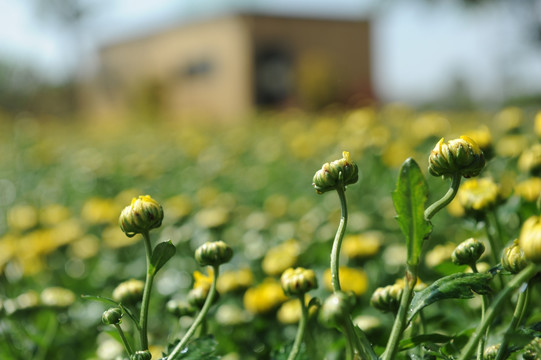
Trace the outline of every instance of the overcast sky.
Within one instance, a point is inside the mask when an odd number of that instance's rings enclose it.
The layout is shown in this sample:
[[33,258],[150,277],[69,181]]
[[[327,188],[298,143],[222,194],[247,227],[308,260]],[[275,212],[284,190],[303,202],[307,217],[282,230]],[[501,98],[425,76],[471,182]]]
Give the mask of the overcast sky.
[[[532,15],[510,7],[505,1],[469,8],[456,1],[400,0],[327,0],[200,0],[196,1],[160,0],[85,0],[95,8],[92,18],[85,23],[79,44],[85,51],[89,64],[94,59],[93,52],[100,44],[142,33],[150,29],[210,13],[248,5],[256,9],[299,14],[360,17],[369,15],[373,20],[373,58],[375,87],[384,100],[423,101],[441,97],[458,78],[465,81],[475,99],[500,99],[506,95],[541,91],[541,41],[532,47],[531,32],[527,33],[521,23],[526,23],[526,16]],[[75,59],[67,52],[69,36],[40,16],[29,6],[30,0],[0,0],[0,56],[5,60],[31,64],[46,72],[51,78],[60,77]]]

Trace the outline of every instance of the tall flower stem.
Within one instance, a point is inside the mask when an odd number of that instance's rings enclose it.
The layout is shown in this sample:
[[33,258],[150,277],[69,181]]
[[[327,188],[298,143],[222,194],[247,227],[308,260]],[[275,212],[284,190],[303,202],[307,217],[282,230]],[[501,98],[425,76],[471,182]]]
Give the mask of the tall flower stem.
[[[482,360],[483,356],[486,338],[489,332],[488,326],[485,332],[485,336],[482,337],[479,342],[477,350],[477,358],[478,360]],[[488,306],[488,298],[486,295],[482,295],[481,314],[481,322],[484,320]],[[479,271],[478,270],[475,262],[473,262],[470,266],[472,270],[473,273],[478,273]]]
[[120,325],[118,324],[114,324],[114,325],[118,332],[120,336],[123,343],[125,349],[128,355],[128,357],[133,354],[133,351],[127,339],[126,338],[124,333]]
[[455,197],[461,182],[461,177],[460,173],[454,173],[451,179],[451,184],[449,189],[445,195],[442,198],[435,202],[425,210],[425,219],[429,220],[438,212],[450,203]]
[[147,270],[146,277],[143,294],[140,315],[140,324],[141,328],[140,333],[140,338],[141,346],[142,350],[148,350],[148,329],[147,331],[148,323],[148,313],[150,298],[151,291],[155,274],[151,267],[152,249],[148,230],[142,233],[144,241],[146,253],[146,260]]
[[214,300],[216,293],[216,287],[217,281],[219,274],[219,266],[213,266],[214,274],[212,283],[208,294],[204,304],[201,310],[193,323],[179,343],[175,347],[165,360],[173,359],[186,345],[189,340],[193,335],[198,326],[202,323],[206,316]]
[[507,355],[507,351],[509,343],[509,337],[515,330],[520,323],[525,310],[529,292],[529,287],[527,286],[524,290],[519,293],[513,316],[509,325],[505,333],[499,349],[495,360],[501,360],[505,359]]
[[347,225],[348,217],[347,204],[345,194],[345,188],[342,186],[338,186],[336,189],[340,200],[341,208],[341,217],[339,225],[333,242],[330,260],[331,280],[332,286],[334,292],[342,290],[341,289],[339,277],[339,259],[341,246]]
[[308,315],[308,309],[305,302],[305,293],[299,295],[299,299],[301,307],[301,317],[299,323],[295,340],[291,351],[288,357],[288,360],[295,360],[300,350],[305,331],[307,323]]
[[506,285],[494,300],[488,309],[485,317],[479,324],[466,345],[459,359],[460,360],[465,360],[469,359],[474,351],[476,346],[497,314],[499,313],[501,308],[504,304],[509,296],[522,284],[529,281],[536,273],[540,269],[534,264],[530,264],[518,274],[508,283]]

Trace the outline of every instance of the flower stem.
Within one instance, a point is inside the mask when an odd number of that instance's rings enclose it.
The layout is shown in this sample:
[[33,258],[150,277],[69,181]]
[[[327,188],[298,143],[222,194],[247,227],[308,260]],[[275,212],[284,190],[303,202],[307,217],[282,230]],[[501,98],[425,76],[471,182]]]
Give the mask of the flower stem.
[[339,263],[340,249],[347,225],[348,217],[347,204],[345,194],[345,188],[342,186],[338,186],[336,189],[340,200],[341,206],[341,217],[340,221],[333,243],[330,260],[331,280],[334,293],[341,290],[340,282],[339,277]]
[[425,219],[429,220],[438,212],[450,203],[455,197],[461,182],[461,177],[460,173],[454,173],[451,179],[451,186],[447,192],[442,198],[435,202],[425,210]]
[[165,360],[173,359],[185,346],[194,333],[197,328],[202,322],[205,318],[214,300],[216,293],[216,285],[219,274],[219,266],[213,266],[214,274],[212,283],[208,294],[204,304],[201,310],[193,323],[179,343],[175,347]]
[[405,280],[405,286],[401,297],[400,304],[390,336],[387,343],[386,348],[381,358],[383,360],[390,360],[394,359],[402,333],[407,325],[407,314],[413,295],[413,291],[417,278],[417,266],[407,265]]
[[535,275],[539,268],[534,264],[530,264],[518,274],[508,283],[506,285],[494,300],[488,309],[485,317],[479,324],[466,345],[463,352],[458,360],[465,360],[469,359],[474,351],[476,346],[497,314],[498,314],[505,301],[511,294],[515,290],[523,283],[528,281]]
[[299,299],[301,306],[301,315],[295,340],[291,351],[288,357],[288,360],[295,360],[300,350],[306,327],[308,315],[308,311],[307,307],[305,303],[305,293],[299,295]]
[[495,360],[501,360],[505,359],[507,355],[507,351],[509,343],[509,337],[515,330],[520,323],[523,314],[525,309],[528,297],[529,291],[528,285],[524,290],[520,292],[518,297],[513,316],[509,325],[505,333],[499,349]]
[[144,241],[146,253],[146,258],[147,270],[146,277],[143,294],[140,315],[140,327],[141,325],[140,338],[141,346],[142,350],[148,350],[148,336],[147,332],[148,318],[148,313],[150,297],[155,272],[151,270],[151,266],[152,248],[151,246],[149,232],[147,231],[142,233]]
[[128,357],[133,354],[133,351],[129,343],[126,338],[124,333],[120,325],[118,324],[114,324],[114,325],[118,332],[120,336],[123,343],[125,349],[128,355]]

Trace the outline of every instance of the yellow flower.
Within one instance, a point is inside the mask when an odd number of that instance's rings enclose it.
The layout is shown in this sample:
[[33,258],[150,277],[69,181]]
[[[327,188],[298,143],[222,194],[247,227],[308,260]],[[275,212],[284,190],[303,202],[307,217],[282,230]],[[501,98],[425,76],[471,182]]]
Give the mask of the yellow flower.
[[94,197],[87,200],[84,204],[81,211],[81,217],[89,224],[94,225],[99,224],[116,223],[121,208],[115,204],[114,200]]
[[526,258],[537,264],[541,263],[541,218],[534,215],[527,219],[522,226],[520,233],[519,240],[519,246],[523,251]]
[[456,247],[456,245],[452,243],[448,243],[443,245],[436,245],[432,250],[428,251],[426,255],[425,260],[426,265],[430,267],[434,267],[446,261],[451,260],[452,253]]
[[272,276],[280,275],[288,268],[294,266],[297,260],[299,251],[300,251],[298,241],[291,239],[275,247],[268,250],[262,262],[262,267],[265,274]]
[[273,278],[266,278],[263,282],[255,287],[249,288],[244,295],[243,303],[245,308],[250,312],[256,314],[261,314],[269,312],[287,300],[287,298],[283,292],[280,282]]
[[39,215],[40,223],[44,225],[48,225],[50,226],[58,224],[65,220],[69,219],[70,213],[69,209],[62,205],[58,204],[52,204],[40,210]]
[[[281,323],[286,324],[295,324],[299,322],[301,315],[302,310],[301,309],[300,301],[297,299],[292,299],[283,303],[280,307],[277,312],[277,318]],[[310,310],[311,315],[317,309],[314,307],[310,307],[309,312]],[[310,301],[311,297],[306,295],[305,300],[307,304]]]
[[515,157],[520,155],[527,147],[528,142],[525,136],[521,134],[511,134],[500,138],[496,144],[496,155],[503,157]]
[[217,288],[220,293],[234,292],[238,290],[245,289],[252,285],[253,281],[253,275],[252,271],[248,268],[238,270],[234,271],[226,271],[220,275],[218,279]]
[[210,289],[213,280],[214,272],[212,268],[213,267],[208,267],[208,275],[204,275],[204,274],[198,271],[194,271],[193,276],[194,276],[194,280],[193,289],[197,288]]
[[70,290],[65,288],[59,287],[50,287],[43,290],[40,296],[41,303],[47,306],[58,307],[67,307],[74,303],[76,298],[75,294]]
[[36,208],[30,205],[16,205],[8,210],[7,217],[7,221],[8,227],[14,230],[22,231],[30,229],[38,225],[38,212]]
[[537,177],[533,177],[521,182],[515,186],[515,193],[525,200],[531,202],[536,201],[539,197],[541,193],[541,178]]
[[192,203],[190,199],[186,196],[181,195],[177,195],[168,199],[164,202],[164,206],[167,210],[165,216],[172,221],[175,222],[184,218],[189,215],[192,209]]
[[518,167],[521,171],[535,175],[539,175],[541,171],[541,144],[536,144],[531,147],[523,151],[518,160]]
[[343,252],[350,258],[367,258],[377,254],[381,246],[381,234],[378,232],[366,232],[361,234],[353,235],[348,235],[344,238],[342,246]]
[[[368,287],[368,279],[367,275],[363,270],[359,269],[355,269],[348,267],[339,267],[339,278],[342,291],[347,292],[352,292],[359,296],[365,293]],[[330,268],[325,271],[323,278],[326,289],[332,290],[332,285]]]
[[463,183],[458,192],[457,197],[463,208],[468,212],[478,213],[486,211],[495,207],[500,199],[499,193],[500,195],[499,187],[492,179],[486,178],[480,179],[472,179]]
[[474,140],[480,147],[484,154],[486,159],[492,158],[494,152],[493,147],[492,137],[489,128],[484,125],[476,129],[468,132],[465,135]]

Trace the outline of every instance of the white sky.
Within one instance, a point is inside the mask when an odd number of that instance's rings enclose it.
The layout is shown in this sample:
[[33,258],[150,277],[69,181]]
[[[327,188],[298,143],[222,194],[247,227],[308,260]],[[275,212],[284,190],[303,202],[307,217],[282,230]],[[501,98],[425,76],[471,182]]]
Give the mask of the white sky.
[[[519,27],[521,14],[508,8],[500,2],[484,5],[480,8],[466,9],[457,1],[389,0],[202,0],[195,1],[162,0],[85,0],[97,9],[94,18],[85,24],[85,35],[78,44],[86,50],[87,59],[92,60],[92,50],[105,41],[128,36],[134,32],[140,34],[158,24],[249,4],[255,8],[302,13],[355,16],[373,14],[373,57],[375,86],[381,96],[387,100],[421,101],[441,97],[459,76],[466,81],[474,97],[479,100],[490,98],[498,100],[504,95],[532,91],[541,92],[541,42],[532,48]],[[29,63],[43,70],[52,78],[62,75],[74,60],[66,50],[69,37],[53,27],[29,7],[30,0],[0,0],[0,57],[20,63]]]

